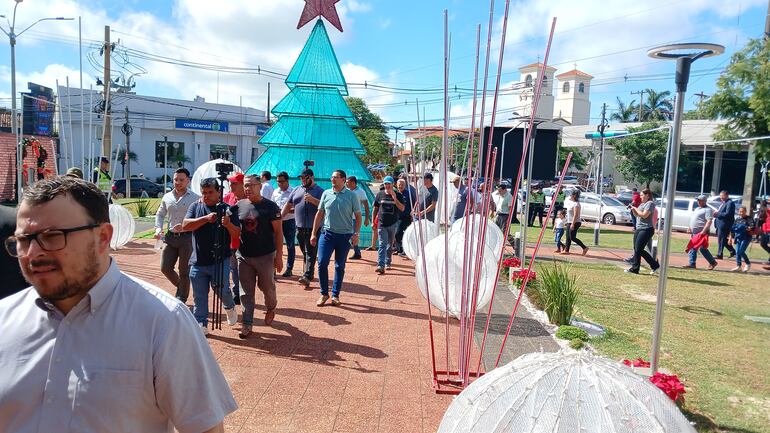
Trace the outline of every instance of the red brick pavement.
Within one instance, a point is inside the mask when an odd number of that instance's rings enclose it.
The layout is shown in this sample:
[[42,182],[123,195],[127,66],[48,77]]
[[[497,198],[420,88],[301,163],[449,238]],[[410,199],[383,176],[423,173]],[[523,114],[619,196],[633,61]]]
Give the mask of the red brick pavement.
[[[319,295],[316,282],[308,291],[291,279],[279,278],[277,287],[279,303],[272,327],[263,326],[261,310],[255,316],[255,335],[247,340],[239,340],[236,329],[224,324],[223,329],[211,333],[208,339],[238,402],[239,409],[225,419],[226,432],[315,432],[435,432],[452,397],[436,394],[432,388],[430,345],[426,314],[426,302],[417,290],[410,261],[394,257],[394,269],[382,277],[374,273],[374,253],[364,251],[364,260],[349,261],[342,294],[342,306],[315,307]],[[172,288],[159,271],[160,254],[152,249],[151,242],[134,242],[113,254],[123,271],[157,285],[170,292]],[[439,357],[443,367],[444,351],[444,320],[434,315]],[[456,328],[451,334],[456,338]]]

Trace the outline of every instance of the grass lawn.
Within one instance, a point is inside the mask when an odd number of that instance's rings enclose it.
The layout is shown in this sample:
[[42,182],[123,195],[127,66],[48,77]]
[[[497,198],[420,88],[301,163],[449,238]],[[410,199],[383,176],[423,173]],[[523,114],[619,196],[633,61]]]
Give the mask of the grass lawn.
[[132,213],[136,217],[154,216],[157,210],[160,205],[161,199],[157,198],[141,199],[132,198],[130,199],[117,199],[115,202],[122,205]]
[[[630,227],[624,230],[602,225],[600,231],[600,238],[599,247],[604,248],[633,250],[632,244],[633,234],[630,230]],[[684,253],[687,244],[689,240],[689,235],[685,233],[673,232],[672,253]],[[768,259],[768,255],[761,247],[758,243],[752,243],[747,251],[747,253],[752,262],[763,262]],[[578,238],[584,242],[588,247],[593,247],[593,221],[581,226],[578,232]],[[527,245],[534,246],[540,231],[540,226],[527,228]],[[543,246],[547,246],[554,245],[552,228],[548,226],[543,238]],[[710,239],[710,244],[709,248],[712,254],[716,255],[717,238],[713,235]],[[512,225],[511,230],[512,233],[519,230],[518,225]],[[725,260],[728,254],[725,252]],[[659,243],[660,248],[663,243]]]
[[[686,388],[686,412],[689,418],[698,423],[697,428],[700,432],[770,432],[770,374],[767,369],[770,364],[770,325],[744,320],[745,315],[770,317],[770,279],[754,275],[715,273],[706,274],[672,268],[669,275],[661,350],[661,367],[679,376]],[[606,264],[571,264],[581,290],[576,316],[601,324],[609,331],[605,336],[590,342],[602,354],[613,359],[634,359],[638,357],[649,360],[655,309],[657,277],[625,274],[620,267]]]

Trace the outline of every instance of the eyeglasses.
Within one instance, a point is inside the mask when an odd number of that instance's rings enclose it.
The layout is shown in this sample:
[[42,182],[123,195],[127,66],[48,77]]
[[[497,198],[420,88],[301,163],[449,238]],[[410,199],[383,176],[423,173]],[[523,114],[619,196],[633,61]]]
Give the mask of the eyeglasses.
[[26,254],[30,246],[32,240],[36,240],[41,249],[50,252],[62,250],[67,246],[67,235],[71,233],[86,230],[102,226],[98,223],[86,225],[67,229],[48,229],[37,233],[12,236],[8,237],[4,242],[5,248],[9,255],[13,257],[18,257]]

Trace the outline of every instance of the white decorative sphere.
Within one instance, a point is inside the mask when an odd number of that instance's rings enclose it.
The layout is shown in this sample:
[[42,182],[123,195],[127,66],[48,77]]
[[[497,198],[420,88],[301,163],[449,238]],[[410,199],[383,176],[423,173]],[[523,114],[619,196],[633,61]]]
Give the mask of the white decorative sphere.
[[[238,173],[242,173],[243,171],[239,166],[229,161],[222,159],[216,159],[207,162],[198,167],[193,174],[189,187],[196,194],[201,195],[200,182],[204,179],[213,177],[218,178],[218,173],[216,170],[216,164],[223,163],[233,164],[233,172],[229,176]],[[223,188],[223,194],[227,194],[230,190],[229,186],[229,182],[225,181]]]
[[[487,220],[486,233],[484,241],[485,245],[491,247],[499,255],[501,249],[504,245],[504,234],[496,224],[491,220]],[[469,217],[472,222],[468,232],[469,236],[478,237],[480,236],[480,228],[483,222],[483,217],[478,214],[474,214]],[[466,217],[462,217],[454,222],[450,229],[450,233],[460,233],[465,235],[465,231]]]
[[415,262],[422,252],[422,246],[426,244],[439,235],[439,227],[434,223],[426,219],[421,219],[412,223],[405,231],[402,242],[405,254],[412,260]]
[[113,227],[113,234],[109,244],[113,250],[123,246],[133,238],[135,231],[135,222],[131,213],[125,208],[118,204],[109,204],[109,212],[110,222]]

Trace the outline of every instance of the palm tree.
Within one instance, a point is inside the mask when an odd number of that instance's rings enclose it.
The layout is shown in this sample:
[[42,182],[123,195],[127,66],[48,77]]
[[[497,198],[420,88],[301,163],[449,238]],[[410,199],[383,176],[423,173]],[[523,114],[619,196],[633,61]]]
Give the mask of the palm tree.
[[[116,151],[114,151],[112,156],[114,161],[117,152],[117,161],[121,164],[122,168],[122,177],[125,178],[125,166],[127,162],[126,157],[126,152],[125,147]],[[138,162],[138,157],[136,153],[129,151],[128,154],[128,159],[133,162]]]
[[645,114],[645,120],[671,120],[673,117],[673,106],[670,97],[671,93],[668,91],[657,92],[652,89],[646,89],[647,95],[647,101],[644,108]]
[[618,121],[622,123],[633,122],[637,120],[637,115],[638,107],[635,103],[635,100],[633,100],[627,105],[617,96],[617,108],[615,112],[611,115],[610,120]]
[[177,153],[170,157],[169,160],[171,162],[176,162],[178,167],[179,168],[185,167],[184,166],[184,165],[192,162],[190,158],[186,155],[183,153]]

